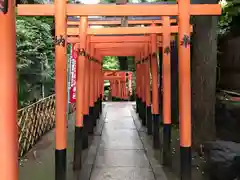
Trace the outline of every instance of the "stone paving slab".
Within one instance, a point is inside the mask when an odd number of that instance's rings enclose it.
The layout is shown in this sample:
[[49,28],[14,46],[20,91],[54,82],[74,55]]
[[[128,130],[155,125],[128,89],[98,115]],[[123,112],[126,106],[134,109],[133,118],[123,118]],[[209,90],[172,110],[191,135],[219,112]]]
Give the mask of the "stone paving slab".
[[149,168],[150,166],[149,162],[146,156],[145,157],[145,152],[142,150],[104,150],[98,152],[95,164],[95,167],[101,167],[105,168],[112,167],[144,167]]
[[124,120],[121,120],[121,118],[112,119],[110,120],[111,119],[106,119],[105,122],[105,128],[110,130],[125,129],[136,129],[136,127],[133,121],[132,117],[124,117]]
[[101,142],[100,147],[106,149],[118,149],[116,150],[125,149],[143,149],[143,145],[138,136],[138,134],[136,130],[132,129],[114,129],[110,130],[106,129],[109,127],[105,127],[102,134],[102,138]]
[[90,180],[155,180],[154,176],[151,170],[152,169],[147,168],[131,167],[118,167],[114,168],[98,168],[94,171]]

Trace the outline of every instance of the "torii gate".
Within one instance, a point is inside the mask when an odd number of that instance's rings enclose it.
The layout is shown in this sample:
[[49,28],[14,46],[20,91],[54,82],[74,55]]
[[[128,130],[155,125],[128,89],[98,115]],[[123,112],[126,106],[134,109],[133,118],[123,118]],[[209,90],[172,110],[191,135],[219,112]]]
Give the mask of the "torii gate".
[[[132,95],[132,72],[128,71],[110,70],[104,70],[103,72],[104,76],[104,80],[108,80],[110,81],[110,85],[112,93],[112,95],[116,95],[115,96],[120,98],[127,99],[128,95]],[[118,86],[116,86],[116,84],[120,84],[121,79],[123,82],[122,87]],[[121,92],[120,88],[121,89],[123,90],[123,94],[122,95],[117,93],[116,92],[117,88],[118,90],[117,92]],[[127,79],[126,79],[128,76],[128,91],[127,89],[127,85],[126,83]]]
[[[56,30],[56,113],[56,180],[65,180],[66,178],[66,95],[66,43],[66,16],[80,16],[84,17],[89,16],[162,16],[177,15],[179,19],[178,27],[179,57],[179,79],[180,127],[181,135],[180,139],[181,151],[181,180],[187,180],[191,179],[191,109],[190,64],[190,32],[189,25],[190,15],[219,15],[221,11],[220,5],[210,4],[190,4],[190,0],[178,0],[178,4],[162,5],[150,4],[146,5],[80,5],[68,4],[63,0],[56,0],[54,5],[23,5],[19,6],[18,11],[19,15],[31,15],[55,16]],[[2,85],[0,96],[0,112],[1,116],[0,123],[0,142],[2,145],[0,156],[0,163],[5,165],[0,170],[2,180],[18,180],[18,164],[16,163],[17,155],[17,139],[16,116],[17,105],[16,84],[16,60],[15,53],[16,49],[15,30],[15,6],[13,0],[4,0],[1,10],[0,19],[2,26],[0,30],[1,50],[0,56],[2,60],[0,68],[0,81]],[[85,40],[86,35],[86,31],[81,31],[80,34]],[[154,28],[151,32],[155,34],[158,29]],[[86,48],[84,44],[80,44],[81,48]],[[83,120],[79,120],[80,128]],[[82,55],[79,59],[84,60]],[[77,109],[77,114],[81,112]],[[125,28],[123,31],[128,32]],[[108,32],[107,29],[102,31]],[[7,141],[4,137],[8,137]],[[80,105],[77,102],[77,107]],[[80,99],[81,96],[76,98]],[[129,29],[131,32],[133,29]]]

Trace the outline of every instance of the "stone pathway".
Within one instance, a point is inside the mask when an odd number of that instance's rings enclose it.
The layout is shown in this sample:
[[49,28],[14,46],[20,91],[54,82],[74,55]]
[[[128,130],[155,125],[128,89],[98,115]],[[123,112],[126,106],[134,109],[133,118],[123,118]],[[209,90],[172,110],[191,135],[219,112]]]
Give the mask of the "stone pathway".
[[[162,167],[156,159],[154,154],[156,153],[151,147],[151,137],[147,136],[136,115],[133,110],[132,103],[128,102],[109,102],[105,104],[102,118],[99,122],[98,127],[93,137],[90,137],[91,145],[83,154],[84,158],[83,169],[77,173],[72,171],[74,123],[73,116],[69,122],[68,133],[68,171],[67,180],[167,180]],[[44,136],[34,148],[26,156],[26,160],[20,168],[20,180],[55,180],[54,175],[54,129],[53,131]],[[41,147],[41,144],[47,144],[46,147]],[[33,156],[34,152],[36,152],[36,156]]]

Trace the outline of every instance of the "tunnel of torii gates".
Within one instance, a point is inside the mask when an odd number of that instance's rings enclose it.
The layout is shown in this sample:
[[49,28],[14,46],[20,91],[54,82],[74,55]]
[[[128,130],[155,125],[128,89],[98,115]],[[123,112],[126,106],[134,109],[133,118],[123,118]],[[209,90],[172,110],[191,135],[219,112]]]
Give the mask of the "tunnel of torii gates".
[[[120,99],[121,100],[128,100],[132,95],[132,72],[128,71],[108,70],[104,70],[103,73],[103,79],[104,81],[108,80],[110,83],[110,88],[111,94],[112,96]],[[70,93],[70,103],[76,103],[76,66],[74,65],[72,69],[72,75]],[[73,45],[72,51],[74,55],[72,56],[74,60],[75,61],[77,61],[78,53],[77,49],[75,52]],[[104,83],[102,86],[102,101],[104,98]],[[128,88],[127,85],[127,81],[128,83]],[[75,62],[73,64],[77,64]]]
[[[106,70],[102,72],[104,73],[103,74],[104,80],[109,80],[110,84],[110,88],[111,94],[113,97],[116,97],[123,100],[128,100],[129,96],[133,95],[132,94],[132,72],[128,71],[107,70]],[[104,95],[104,87],[103,90],[102,95]],[[128,82],[128,88],[127,85],[127,80]]]
[[[86,123],[97,123],[95,121],[101,112],[101,105],[103,78],[101,67],[103,56],[135,56],[136,67],[137,99],[137,111],[144,123],[149,119],[149,114],[152,114],[153,130],[153,142],[155,148],[159,148],[159,127],[160,115],[164,125],[163,150],[164,164],[170,159],[170,129],[171,125],[170,108],[170,63],[169,46],[171,38],[171,34],[178,33],[178,59],[179,87],[179,112],[180,130],[181,180],[191,180],[191,102],[190,69],[190,15],[221,15],[221,8],[219,4],[190,4],[190,0],[178,0],[176,4],[129,4],[121,5],[105,4],[95,5],[67,4],[67,0],[55,0],[53,4],[18,5],[18,14],[24,16],[55,16],[55,63],[56,79],[55,83],[56,99],[56,140],[55,163],[55,180],[66,180],[66,165],[67,123],[66,115],[67,107],[67,78],[66,74],[67,68],[67,59],[66,52],[67,42],[72,43],[79,42],[79,55],[77,63],[77,80],[75,138],[74,159],[73,168],[77,170],[81,169],[81,155],[82,149],[87,147],[86,136],[86,131],[92,133],[90,128],[83,128]],[[17,113],[17,102],[16,61],[16,41],[15,8],[14,0],[0,0],[0,20],[1,24],[0,33],[0,57],[1,61],[0,72],[1,91],[0,92],[0,142],[1,146],[0,153],[0,164],[4,164],[0,169],[1,180],[18,180],[18,137],[16,113]],[[163,19],[162,26],[134,27],[88,28],[88,16],[159,16]],[[163,52],[162,74],[163,82],[163,114],[159,115],[158,98],[157,53],[157,46],[162,46]],[[67,27],[67,21],[66,20],[68,16],[80,16],[79,27]],[[126,35],[137,35],[145,35],[143,36],[134,38],[144,38],[149,40],[140,43],[139,41],[129,43],[129,39]],[[168,16],[177,16],[178,19],[177,26],[170,26],[169,20]],[[150,98],[149,91],[149,71],[151,71],[152,81],[152,101]],[[118,44],[114,39],[122,38],[127,40],[119,40],[124,46]],[[74,42],[67,36],[76,36]],[[119,37],[107,37],[107,35],[119,35]],[[108,39],[110,44],[101,44]],[[95,44],[94,40],[102,39]],[[160,34],[160,43],[157,39]],[[88,121],[83,119],[91,119]]]

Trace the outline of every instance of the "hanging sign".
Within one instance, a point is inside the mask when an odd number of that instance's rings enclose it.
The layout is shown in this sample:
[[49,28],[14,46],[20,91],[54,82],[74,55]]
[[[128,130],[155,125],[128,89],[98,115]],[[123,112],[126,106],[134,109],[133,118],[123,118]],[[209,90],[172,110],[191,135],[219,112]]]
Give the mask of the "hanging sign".
[[76,76],[77,76],[76,72],[77,68],[76,69],[78,55],[78,51],[74,48],[76,46],[72,45],[71,54],[71,80],[70,95],[70,103],[75,103],[76,101]]
[[132,73],[130,72],[129,71],[128,76],[129,90],[129,95],[132,96]]

